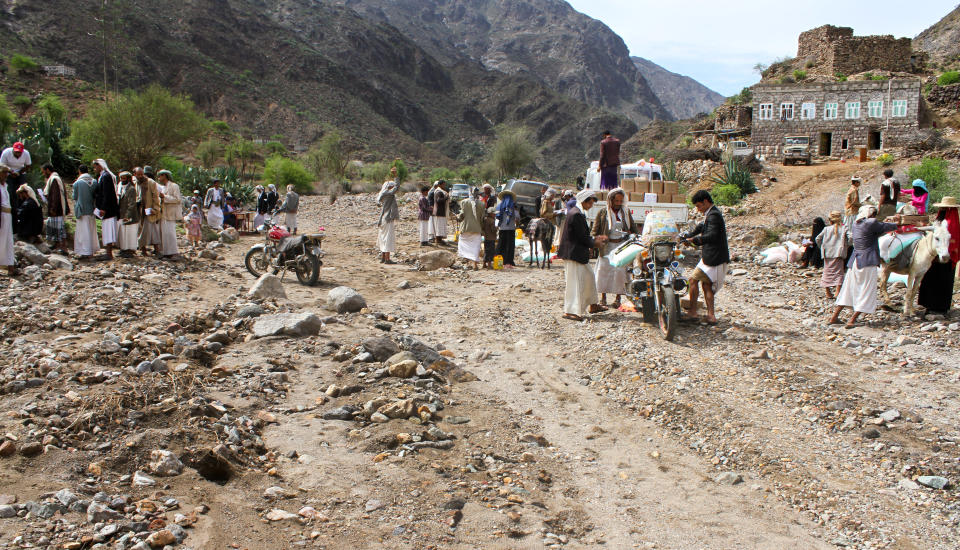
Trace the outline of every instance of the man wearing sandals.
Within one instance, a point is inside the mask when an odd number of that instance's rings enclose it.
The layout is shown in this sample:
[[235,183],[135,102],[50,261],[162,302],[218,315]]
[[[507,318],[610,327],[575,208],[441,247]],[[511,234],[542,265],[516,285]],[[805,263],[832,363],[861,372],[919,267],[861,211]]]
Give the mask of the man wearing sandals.
[[598,298],[594,275],[589,266],[590,249],[603,245],[609,238],[605,235],[591,236],[584,212],[588,211],[597,200],[594,191],[588,189],[580,192],[577,196],[577,205],[571,208],[567,213],[562,236],[558,246],[558,257],[564,260],[565,281],[566,287],[564,301],[564,318],[577,321],[581,321],[586,313],[596,313],[608,309],[597,304]]
[[715,205],[710,194],[705,190],[700,190],[694,194],[692,201],[697,210],[704,215],[704,220],[691,231],[681,235],[681,242],[686,241],[702,247],[701,259],[690,277],[690,305],[686,314],[691,318],[697,319],[699,290],[702,289],[708,314],[701,320],[712,325],[717,323],[715,312],[715,295],[722,288],[728,264],[730,260],[725,223],[721,212]]
[[[850,307],[855,312],[846,324],[846,328],[853,328],[861,314],[871,314],[876,311],[878,287],[877,283],[879,266],[881,262],[878,241],[883,234],[898,229],[897,223],[886,223],[877,221],[878,207],[872,204],[861,205],[852,227],[854,249],[848,262],[846,274],[838,296],[834,313],[828,320],[828,324],[837,324],[841,322],[839,318],[844,307]],[[894,218],[898,223],[900,218],[898,214]]]

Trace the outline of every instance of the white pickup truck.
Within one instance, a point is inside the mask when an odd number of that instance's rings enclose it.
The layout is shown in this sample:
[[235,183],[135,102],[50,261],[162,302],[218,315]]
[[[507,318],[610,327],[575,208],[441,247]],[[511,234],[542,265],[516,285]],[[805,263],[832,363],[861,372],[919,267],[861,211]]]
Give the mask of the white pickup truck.
[[[658,200],[664,197],[664,193],[645,193],[627,192],[628,200],[626,204],[635,223],[639,225],[643,223],[647,213],[656,210],[667,210],[679,227],[686,227],[689,215],[689,205],[676,194],[671,194],[666,197],[668,201]],[[624,186],[623,180],[645,180],[653,184],[663,185],[662,166],[644,161],[640,161],[636,163],[621,165],[618,181]],[[586,188],[601,192],[599,165],[598,161],[593,161],[587,171],[584,182]],[[606,200],[600,200],[585,214],[591,227],[598,212],[606,208]],[[643,200],[630,200],[632,194],[636,198],[643,194]]]

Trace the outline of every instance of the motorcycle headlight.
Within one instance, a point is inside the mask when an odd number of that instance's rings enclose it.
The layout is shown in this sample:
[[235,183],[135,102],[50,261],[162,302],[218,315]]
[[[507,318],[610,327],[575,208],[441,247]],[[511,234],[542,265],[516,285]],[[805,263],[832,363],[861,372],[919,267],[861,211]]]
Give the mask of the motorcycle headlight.
[[635,267],[634,269],[633,267],[632,273],[636,276],[641,276],[643,272],[643,269],[640,267]]
[[654,251],[655,261],[659,263],[667,262],[672,259],[673,251],[673,247],[669,244],[659,244],[654,247]]

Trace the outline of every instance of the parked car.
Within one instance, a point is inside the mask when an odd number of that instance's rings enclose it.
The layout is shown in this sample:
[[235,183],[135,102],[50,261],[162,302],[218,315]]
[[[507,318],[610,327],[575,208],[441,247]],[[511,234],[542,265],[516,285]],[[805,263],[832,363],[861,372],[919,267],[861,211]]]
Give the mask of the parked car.
[[784,138],[783,155],[783,165],[801,163],[801,162],[807,165],[811,165],[811,154],[809,146],[810,139],[809,136],[788,136]]
[[452,201],[458,202],[469,197],[470,195],[470,185],[461,183],[452,185],[450,194]]
[[543,191],[549,186],[544,183],[535,181],[511,179],[502,188],[502,190],[510,190],[515,194],[518,207],[520,211],[521,225],[525,228],[529,220],[540,216],[537,210],[537,201],[541,198]]
[[739,158],[749,158],[754,154],[754,150],[746,141],[738,140],[728,142],[727,150],[731,152],[734,157]]

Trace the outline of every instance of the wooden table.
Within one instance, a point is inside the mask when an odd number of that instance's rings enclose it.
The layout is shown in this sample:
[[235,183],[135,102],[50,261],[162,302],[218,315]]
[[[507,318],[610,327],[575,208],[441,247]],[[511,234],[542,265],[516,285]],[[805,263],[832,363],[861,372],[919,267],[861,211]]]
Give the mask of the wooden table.
[[238,231],[245,232],[254,232],[257,230],[253,226],[253,220],[255,213],[251,211],[235,212],[235,214],[237,219]]

